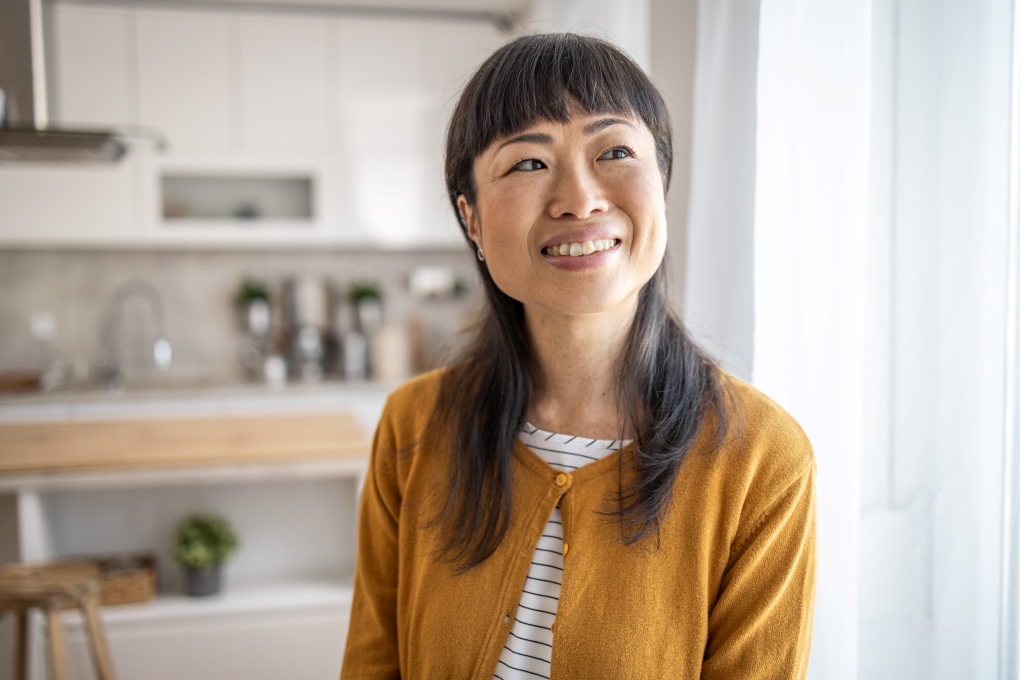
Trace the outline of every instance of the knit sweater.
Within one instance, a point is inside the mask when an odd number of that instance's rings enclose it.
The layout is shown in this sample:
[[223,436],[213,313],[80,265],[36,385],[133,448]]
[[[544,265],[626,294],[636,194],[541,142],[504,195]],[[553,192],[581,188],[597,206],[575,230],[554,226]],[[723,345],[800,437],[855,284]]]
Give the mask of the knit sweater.
[[707,429],[681,466],[669,510],[657,534],[633,545],[622,543],[619,521],[604,514],[636,454],[633,445],[568,474],[555,470],[518,441],[513,457],[513,511],[506,536],[489,559],[461,574],[436,557],[439,538],[428,525],[437,489],[446,483],[448,454],[418,444],[434,405],[440,374],[436,371],[406,383],[389,397],[377,431],[361,501],[358,549],[351,620],[341,679],[418,678],[491,679],[506,639],[537,541],[555,505],[561,505],[564,541],[571,545],[564,566],[550,671],[552,678],[792,679],[805,677],[810,645],[815,576],[815,468],[812,450],[804,433],[788,414],[746,383],[726,377],[739,408],[738,430],[721,447]]

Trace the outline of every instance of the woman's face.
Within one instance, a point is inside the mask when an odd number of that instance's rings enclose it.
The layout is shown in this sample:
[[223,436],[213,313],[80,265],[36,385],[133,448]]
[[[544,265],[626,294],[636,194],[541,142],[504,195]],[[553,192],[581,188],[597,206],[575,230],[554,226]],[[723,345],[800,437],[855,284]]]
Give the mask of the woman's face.
[[469,236],[482,250],[492,279],[504,293],[526,305],[535,305],[551,312],[571,315],[599,313],[636,300],[637,293],[656,271],[664,255],[666,236],[664,189],[652,133],[644,123],[628,116],[577,113],[567,123],[541,122],[513,136],[493,143],[475,162],[476,202],[470,206],[462,195],[458,203],[468,225]]

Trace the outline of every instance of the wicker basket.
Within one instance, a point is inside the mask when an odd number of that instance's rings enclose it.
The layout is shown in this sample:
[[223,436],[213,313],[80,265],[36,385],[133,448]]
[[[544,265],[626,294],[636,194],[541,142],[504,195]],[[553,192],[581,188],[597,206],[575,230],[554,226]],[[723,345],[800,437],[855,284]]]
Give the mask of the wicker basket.
[[92,560],[98,565],[100,572],[100,601],[103,606],[142,603],[152,600],[155,596],[156,588],[156,558],[150,554],[129,554],[96,558]]

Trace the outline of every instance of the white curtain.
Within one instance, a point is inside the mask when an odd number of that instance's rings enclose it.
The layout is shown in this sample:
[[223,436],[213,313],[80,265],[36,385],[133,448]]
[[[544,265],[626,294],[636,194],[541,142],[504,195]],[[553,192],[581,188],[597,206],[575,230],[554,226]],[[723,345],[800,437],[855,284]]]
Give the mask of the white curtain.
[[867,391],[862,469],[860,583],[860,678],[1005,678],[999,655],[1013,644],[1003,639],[1002,518],[1005,414],[1007,297],[1012,0],[874,0],[872,190],[869,267]]
[[[1004,578],[1004,536],[1020,543],[1015,524],[1018,494],[1004,477],[1012,418],[1005,395],[1017,389],[1006,359],[1017,296],[1006,296],[1016,240],[1010,240],[1010,191],[1019,189],[1010,175],[1010,137],[1013,0],[762,0],[758,3],[700,0],[687,288],[687,319],[731,369],[747,370],[756,384],[796,416],[815,444],[819,473],[819,575],[812,679],[1015,678],[1018,639],[1016,561]],[[735,40],[748,34],[748,7],[753,7],[753,39]]]
[[683,316],[693,335],[726,369],[741,378],[750,380],[752,371],[754,319],[753,277],[753,231],[755,180],[756,79],[758,51],[758,0],[702,0],[699,5],[691,149],[691,164]]
[[796,416],[814,445],[818,469],[818,534],[819,560],[811,678],[847,680],[856,678],[857,553],[859,528],[859,482],[863,392],[865,245],[867,210],[870,19],[870,3],[860,0],[762,0],[758,59],[756,196],[754,219],[754,384]]

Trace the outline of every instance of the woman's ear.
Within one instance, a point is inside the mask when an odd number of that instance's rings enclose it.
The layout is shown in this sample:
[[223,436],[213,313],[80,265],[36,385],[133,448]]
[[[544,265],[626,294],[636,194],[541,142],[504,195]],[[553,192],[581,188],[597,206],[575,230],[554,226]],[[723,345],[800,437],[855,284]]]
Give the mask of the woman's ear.
[[461,215],[467,228],[467,235],[475,244],[477,249],[482,249],[482,241],[480,223],[476,210],[470,205],[464,195],[460,195],[457,200],[457,205]]

